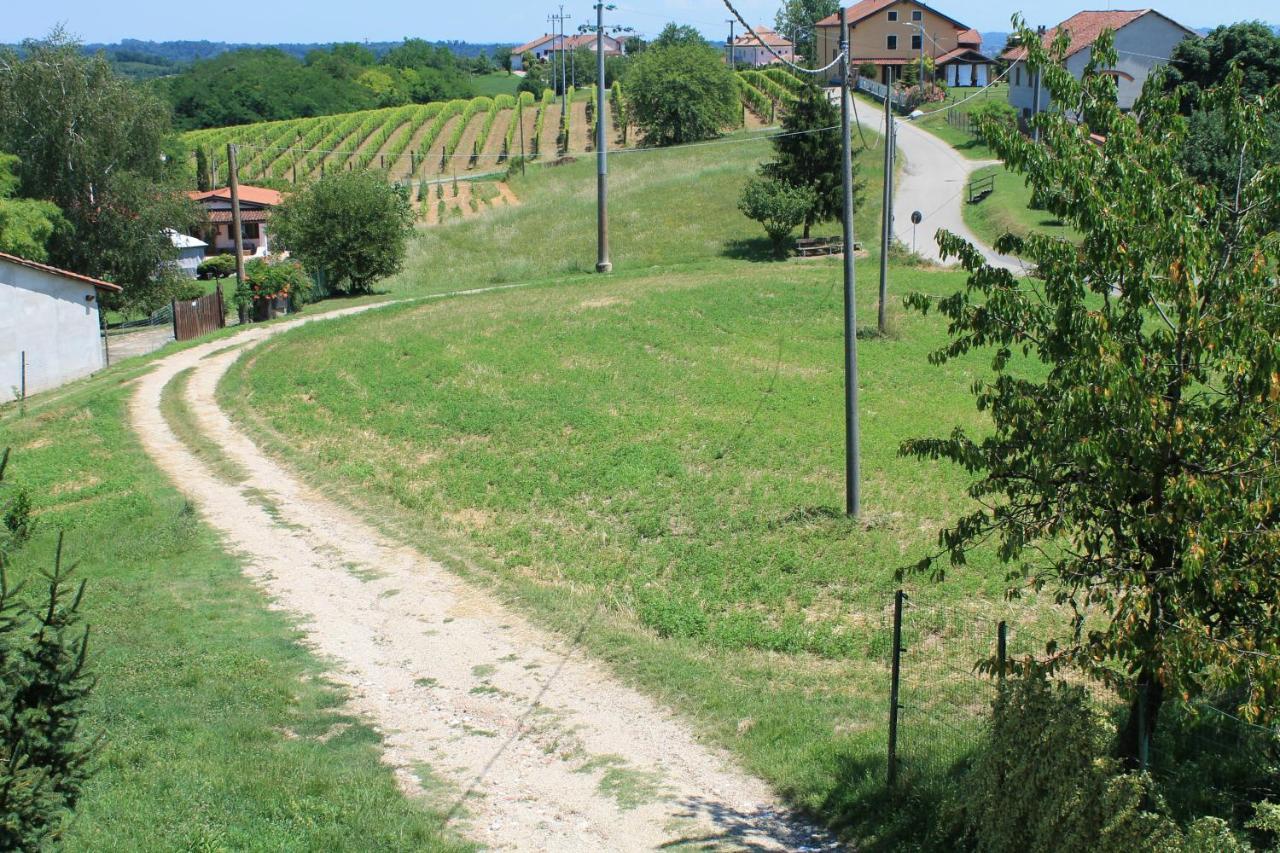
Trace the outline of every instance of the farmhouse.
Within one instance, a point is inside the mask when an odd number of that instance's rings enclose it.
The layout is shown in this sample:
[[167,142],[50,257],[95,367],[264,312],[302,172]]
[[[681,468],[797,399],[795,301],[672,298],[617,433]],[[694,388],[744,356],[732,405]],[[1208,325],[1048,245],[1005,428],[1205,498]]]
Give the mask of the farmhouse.
[[119,286],[0,252],[0,402],[16,399],[24,388],[27,394],[53,388],[101,369],[105,363],[102,339],[98,296],[104,292],[121,292]]
[[[1116,80],[1118,105],[1123,110],[1131,109],[1141,92],[1144,83],[1154,68],[1167,62],[1175,46],[1186,38],[1198,36],[1192,31],[1153,9],[1128,11],[1083,11],[1042,33],[1042,42],[1047,47],[1061,30],[1069,33],[1071,42],[1064,66],[1079,79],[1091,58],[1093,45],[1106,29],[1114,32],[1118,63],[1106,72]],[[1048,108],[1048,96],[1041,86],[1038,77],[1025,64],[1025,48],[1015,47],[1005,52],[1001,57],[1010,62],[1008,102],[1019,111],[1022,118],[1029,119],[1034,113]]]
[[732,46],[732,58],[736,66],[762,67],[780,61],[768,48],[777,53],[784,60],[795,61],[794,43],[767,27],[756,27],[754,36],[749,32],[734,39]]
[[[271,249],[267,226],[271,210],[281,202],[283,197],[280,192],[264,188],[242,185],[238,187],[241,212],[242,245],[246,254],[265,257]],[[214,253],[233,253],[235,248],[229,187],[204,192],[196,191],[189,193],[190,197],[204,207],[207,217],[200,236],[208,244],[213,247]]]
[[[901,80],[903,69],[927,56],[932,59],[938,76],[952,86],[985,86],[991,78],[991,60],[981,53],[981,35],[969,26],[922,3],[908,0],[862,0],[847,9],[851,62],[854,67],[873,65],[881,82],[887,82],[889,69],[893,69],[894,79]],[[835,14],[817,22],[817,54],[823,64],[833,61],[839,54],[840,32],[840,14]]]
[[513,70],[524,70],[524,58],[526,54],[530,55],[537,61],[546,61],[552,54],[561,49],[564,39],[558,34],[545,34],[525,44],[513,49],[511,54]]

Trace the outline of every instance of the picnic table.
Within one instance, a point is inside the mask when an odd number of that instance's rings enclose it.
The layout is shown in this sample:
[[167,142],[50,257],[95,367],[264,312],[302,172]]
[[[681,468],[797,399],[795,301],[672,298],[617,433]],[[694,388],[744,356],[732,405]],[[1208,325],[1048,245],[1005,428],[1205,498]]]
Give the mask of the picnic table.
[[[805,257],[828,256],[842,253],[844,248],[843,241],[841,237],[817,237],[796,239],[796,249],[798,257]],[[863,248],[860,243],[855,242],[854,247],[855,251],[859,251]]]

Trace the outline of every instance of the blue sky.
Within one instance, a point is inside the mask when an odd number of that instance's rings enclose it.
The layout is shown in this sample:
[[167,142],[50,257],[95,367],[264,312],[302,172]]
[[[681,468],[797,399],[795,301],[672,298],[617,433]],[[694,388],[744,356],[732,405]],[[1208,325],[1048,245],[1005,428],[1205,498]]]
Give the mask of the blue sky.
[[[339,40],[394,41],[406,36],[475,41],[522,41],[547,31],[546,15],[556,11],[560,1],[484,0],[469,3],[434,0],[363,0],[354,3],[335,0],[269,0],[263,3],[186,4],[160,0],[2,0],[8,8],[0,20],[0,44],[42,35],[58,22],[89,42],[113,42],[125,37],[161,40],[181,39],[247,42],[323,42]],[[1149,0],[1108,4],[1106,0],[989,0],[981,3],[939,0],[931,5],[981,30],[1007,30],[1010,16],[1017,10],[1028,10],[1031,23],[1052,24],[1083,8],[1142,8]],[[719,0],[626,0],[610,16],[646,34],[654,34],[669,20],[693,24],[710,37],[723,38],[727,31],[727,11]],[[1275,0],[1231,0],[1213,5],[1196,0],[1165,0],[1155,8],[1188,26],[1198,27],[1254,18],[1280,23],[1280,11]],[[735,5],[753,23],[771,23],[779,0],[736,0]],[[593,13],[591,0],[570,0],[564,4],[573,28]]]

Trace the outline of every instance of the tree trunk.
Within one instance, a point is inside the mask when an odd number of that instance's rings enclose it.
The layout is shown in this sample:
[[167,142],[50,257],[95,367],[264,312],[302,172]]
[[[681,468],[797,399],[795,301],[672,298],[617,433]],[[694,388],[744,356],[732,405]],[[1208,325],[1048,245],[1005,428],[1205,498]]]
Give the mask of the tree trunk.
[[807,219],[804,224],[803,233],[803,239],[810,239],[811,235],[811,223]]
[[1160,709],[1164,699],[1164,687],[1149,668],[1144,667],[1139,676],[1136,691],[1130,706],[1128,717],[1119,734],[1116,752],[1128,770],[1142,769],[1142,735],[1145,729],[1146,743],[1150,744],[1155,732]]

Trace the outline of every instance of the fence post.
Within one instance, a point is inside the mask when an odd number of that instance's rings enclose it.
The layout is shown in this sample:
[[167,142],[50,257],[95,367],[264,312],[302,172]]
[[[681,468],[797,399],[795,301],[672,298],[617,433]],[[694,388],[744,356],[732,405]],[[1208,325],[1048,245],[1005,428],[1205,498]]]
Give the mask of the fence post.
[[20,392],[19,396],[20,402],[25,402],[26,390],[26,354],[24,349],[20,355]]
[[890,788],[897,784],[897,741],[900,704],[899,699],[900,671],[902,647],[901,639],[903,603],[906,596],[902,590],[895,592],[891,677],[890,714],[889,720],[887,780]]
[[1006,674],[1007,648],[1007,622],[1001,621],[998,626],[997,654],[998,660],[998,678],[1002,683]]
[[178,335],[178,322],[176,306],[176,300],[171,300],[171,318],[174,337],[175,340],[179,340]]

